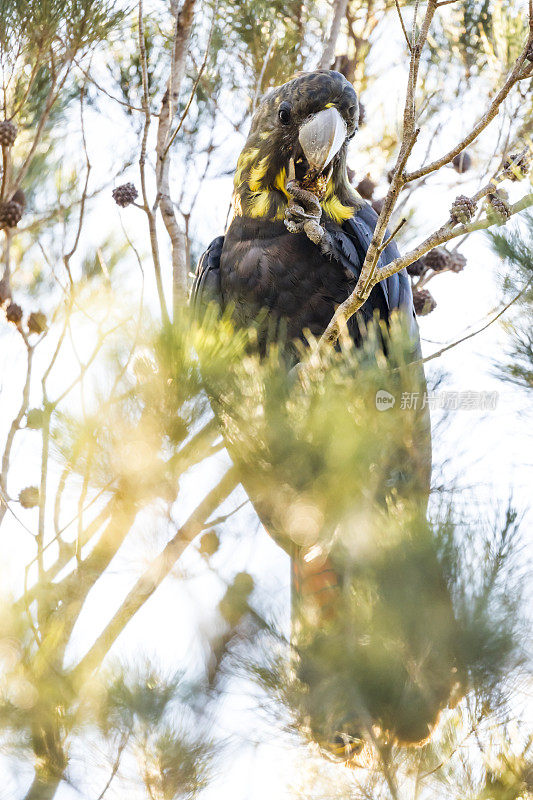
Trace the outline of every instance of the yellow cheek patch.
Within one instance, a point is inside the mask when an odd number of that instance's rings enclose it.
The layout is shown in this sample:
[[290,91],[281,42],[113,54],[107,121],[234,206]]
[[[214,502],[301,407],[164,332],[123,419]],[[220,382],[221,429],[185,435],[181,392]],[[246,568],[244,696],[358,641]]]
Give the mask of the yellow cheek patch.
[[252,163],[256,159],[259,154],[259,148],[252,148],[249,150],[244,150],[242,154],[243,160],[248,164]]
[[256,192],[260,191],[262,188],[262,181],[268,169],[269,161],[268,157],[265,157],[256,165],[251,168],[249,179],[249,187],[251,191]]
[[244,154],[241,153],[237,162],[237,168],[234,175],[234,187],[237,189],[241,183],[243,171],[245,170],[246,166],[245,160],[243,157]]
[[251,195],[249,203],[248,212],[251,217],[257,218],[266,217],[270,211],[271,203],[270,193],[267,191],[260,191],[262,192],[257,192]]
[[286,169],[284,166],[278,173],[274,182],[274,187],[280,191],[287,199],[290,199],[290,195],[288,193],[286,189]]
[[353,216],[354,211],[354,207],[350,206],[344,205],[337,196],[333,195],[322,202],[322,207],[325,213],[334,221],[340,224]]

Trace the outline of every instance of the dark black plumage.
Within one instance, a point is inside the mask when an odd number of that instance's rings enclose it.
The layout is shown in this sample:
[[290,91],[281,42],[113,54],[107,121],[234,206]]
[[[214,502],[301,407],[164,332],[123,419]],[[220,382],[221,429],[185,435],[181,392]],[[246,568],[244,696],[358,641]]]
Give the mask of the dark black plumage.
[[[230,304],[235,306],[234,317],[238,325],[252,325],[262,309],[267,309],[270,322],[274,319],[283,324],[288,341],[304,337],[307,330],[317,337],[323,333],[336,308],[351,292],[355,286],[378,217],[369,205],[363,204],[351,219],[341,225],[328,221],[325,226],[332,236],[334,244],[334,258],[330,260],[303,233],[295,234],[289,233],[282,222],[242,217],[236,217],[232,222],[225,237],[218,237],[211,243],[199,262],[192,293],[192,301],[197,312],[214,300],[224,309]],[[381,319],[388,322],[392,311],[397,308],[406,313],[414,343],[414,352],[418,353],[418,332],[413,307],[410,281],[403,270],[375,286],[358,315],[349,321],[349,329],[356,343],[360,343],[361,319],[367,324],[377,310]],[[391,243],[382,254],[382,263],[387,264],[399,255],[396,244]]]
[[[284,340],[290,363],[298,351],[290,344],[296,340],[306,341],[307,332],[320,338],[337,308],[355,288],[377,221],[377,213],[352,190],[347,174],[346,161],[347,143],[357,130],[358,104],[354,89],[339,72],[319,71],[299,76],[287,84],[268,93],[255,114],[246,144],[238,162],[235,179],[234,214],[225,236],[214,239],[199,261],[190,300],[199,318],[209,303],[215,301],[223,311],[230,308],[237,326],[258,326],[260,350],[264,352],[269,337]],[[317,567],[272,521],[271,498],[254,483],[249,494],[261,519],[270,534],[292,554],[294,574],[294,596],[304,600],[307,591],[319,595],[318,585],[324,580],[328,591],[322,592],[319,606],[332,597],[335,605],[341,603],[340,576],[328,559]],[[368,325],[376,316],[388,325],[394,312],[402,314],[411,336],[413,360],[421,354],[410,281],[404,269],[376,285],[362,308],[348,323],[348,331],[358,346]],[[328,238],[328,248],[319,247],[300,227],[289,231],[285,223],[291,223],[287,182],[290,173],[304,189],[315,190],[320,206],[320,223]],[[416,472],[422,505],[430,468],[430,442],[427,410],[421,410],[422,442],[413,446],[413,465],[405,465],[405,473]],[[382,253],[380,264],[388,264],[400,255],[394,241]],[[322,120],[330,129],[320,145]],[[433,708],[421,728],[433,725]],[[353,721],[351,733],[357,735],[358,724]],[[308,143],[317,139],[316,154]],[[420,388],[423,388],[423,373],[420,369]],[[245,489],[250,476],[243,475]],[[318,731],[318,739],[330,735]],[[327,745],[335,752],[333,739]],[[324,620],[330,613],[323,607]],[[408,476],[405,486],[413,485]]]

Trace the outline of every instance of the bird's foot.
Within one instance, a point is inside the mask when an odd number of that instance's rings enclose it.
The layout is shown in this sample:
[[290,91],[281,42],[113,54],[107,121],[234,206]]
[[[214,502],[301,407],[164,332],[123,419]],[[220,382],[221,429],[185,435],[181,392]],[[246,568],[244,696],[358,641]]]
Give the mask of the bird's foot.
[[285,213],[285,225],[291,234],[304,232],[310,240],[320,248],[324,255],[331,258],[333,253],[332,241],[330,235],[320,224],[322,210],[318,198],[310,191],[301,187],[295,179],[287,182],[287,190],[291,197]]

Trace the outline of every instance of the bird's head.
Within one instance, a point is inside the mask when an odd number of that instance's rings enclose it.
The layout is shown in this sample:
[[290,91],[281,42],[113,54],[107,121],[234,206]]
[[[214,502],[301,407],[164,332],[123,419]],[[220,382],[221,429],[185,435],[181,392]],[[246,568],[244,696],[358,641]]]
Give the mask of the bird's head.
[[239,158],[235,175],[234,211],[236,215],[282,220],[288,198],[286,183],[290,176],[305,184],[321,187],[318,192],[325,215],[338,222],[351,217],[359,200],[351,188],[347,175],[346,162],[347,143],[357,131],[359,112],[358,100],[353,86],[337,71],[320,70],[299,75],[287,83],[268,92],[256,110],[246,144]]

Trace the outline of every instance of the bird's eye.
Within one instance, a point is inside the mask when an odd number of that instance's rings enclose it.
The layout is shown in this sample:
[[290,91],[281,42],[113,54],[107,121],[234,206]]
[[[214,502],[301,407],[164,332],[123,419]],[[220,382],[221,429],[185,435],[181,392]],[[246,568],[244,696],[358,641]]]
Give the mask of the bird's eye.
[[287,125],[290,121],[291,117],[290,108],[287,104],[282,104],[279,109],[278,114],[280,120],[282,124]]

